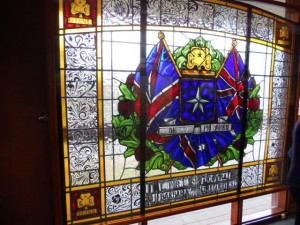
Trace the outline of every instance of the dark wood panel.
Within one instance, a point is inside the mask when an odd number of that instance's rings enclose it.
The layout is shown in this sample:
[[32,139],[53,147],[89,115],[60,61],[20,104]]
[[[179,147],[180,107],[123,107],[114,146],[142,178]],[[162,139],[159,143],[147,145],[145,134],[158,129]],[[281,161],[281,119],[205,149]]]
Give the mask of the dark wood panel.
[[7,8],[9,13],[5,20],[7,22],[1,31],[1,85],[0,104],[1,114],[0,169],[0,224],[7,224],[54,225],[54,213],[53,174],[51,170],[51,153],[53,144],[49,142],[50,133],[49,122],[38,122],[38,116],[49,115],[49,96],[54,94],[49,92],[48,73],[48,60],[49,38],[47,38],[49,22],[46,17],[52,13],[51,3],[47,1],[37,1],[33,2],[19,1]]

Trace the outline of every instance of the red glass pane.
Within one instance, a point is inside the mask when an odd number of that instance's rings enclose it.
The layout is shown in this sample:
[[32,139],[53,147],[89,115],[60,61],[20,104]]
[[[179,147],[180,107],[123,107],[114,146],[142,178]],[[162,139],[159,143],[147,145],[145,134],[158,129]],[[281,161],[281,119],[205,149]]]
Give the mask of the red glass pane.
[[96,26],[96,22],[97,4],[96,0],[65,0],[64,3],[64,24],[65,28],[78,28]]
[[100,212],[100,198],[99,189],[95,188],[97,189],[89,189],[80,191],[76,191],[71,193],[71,211],[72,219],[74,220],[78,220],[82,219],[95,217],[99,216]]

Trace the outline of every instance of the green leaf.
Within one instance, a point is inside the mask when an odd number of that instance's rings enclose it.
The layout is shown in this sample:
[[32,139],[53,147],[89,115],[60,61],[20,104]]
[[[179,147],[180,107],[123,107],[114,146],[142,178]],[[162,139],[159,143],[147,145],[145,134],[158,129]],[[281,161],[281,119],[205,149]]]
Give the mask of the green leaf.
[[127,149],[124,153],[124,157],[126,158],[131,156],[134,155],[135,151],[134,148],[127,148]]
[[131,132],[133,128],[132,126],[121,126],[117,128],[115,128],[115,134],[119,136],[119,137],[123,139],[127,139],[131,137]]
[[139,140],[136,136],[135,133],[136,135],[136,129],[132,129],[131,132],[131,136],[130,134],[131,139],[135,140],[135,141],[139,142]]
[[176,64],[180,70],[181,69],[186,68],[187,60],[184,56],[180,56],[180,57],[176,59]]
[[120,122],[120,117],[118,116],[113,116],[112,120],[112,124],[114,128],[118,128],[120,126],[121,120]]
[[135,90],[134,91],[134,87],[132,91],[132,92],[134,99],[137,99],[138,96]]
[[121,91],[125,98],[126,99],[130,100],[135,101],[136,99],[134,95],[130,89],[128,88],[126,84],[122,83],[119,85],[120,92]]
[[246,138],[250,138],[254,136],[257,132],[257,130],[249,129],[247,129],[245,133]]
[[187,46],[188,44],[189,48],[195,47],[195,42],[192,38],[188,43]]
[[211,62],[211,66],[212,66],[211,70],[215,72],[216,72],[220,69],[221,65],[221,64],[217,59],[213,59]]
[[220,51],[216,50],[216,59],[219,60],[220,63],[222,64],[225,58],[224,57]]
[[213,50],[213,49],[212,45],[210,41],[206,41],[205,47],[209,49],[209,50]]
[[247,143],[253,145],[255,141],[253,141],[255,140],[251,137],[247,139]]
[[119,141],[121,145],[126,146],[130,148],[137,148],[139,146],[139,142],[134,140],[121,140]]
[[206,42],[203,37],[199,36],[201,37],[198,37],[195,41],[196,46],[199,47],[204,47],[206,43]]
[[176,169],[181,170],[185,170],[186,168],[186,167],[182,165],[179,161],[174,161],[173,165]]
[[158,149],[151,141],[147,140],[146,141],[146,147],[147,147],[153,150],[154,152],[154,148],[157,152],[158,150]]
[[223,164],[224,164],[229,160],[227,154],[225,153],[226,154],[222,153],[218,155],[220,156],[218,157],[220,157]]
[[174,51],[173,56],[175,60],[179,57],[181,56],[183,47],[179,47],[181,48],[178,48]]
[[217,161],[217,157],[216,156],[212,158],[211,159],[208,163],[205,164],[205,166],[211,166]]
[[240,139],[241,138],[241,134],[239,134],[234,138],[233,142],[234,142]]
[[240,152],[231,145],[227,147],[227,149],[225,153],[220,153],[219,156],[220,157],[223,164],[224,164],[229,161],[234,159],[237,160],[239,159],[239,156]]
[[122,95],[118,97],[118,100],[121,101],[127,99],[123,96],[125,95]]
[[163,160],[166,161],[170,161],[170,155],[164,151],[161,151],[161,152],[163,155]]
[[129,126],[133,127],[134,126],[133,121],[132,119],[123,119],[125,120],[121,120],[120,123],[120,127]]
[[239,160],[240,155],[240,151],[239,151],[231,145],[229,146],[227,151],[230,151],[233,157],[234,158],[230,158],[230,161],[232,159]]
[[163,162],[163,158],[161,152],[156,152],[154,156],[149,160],[145,162],[145,168],[146,172],[148,172],[153,169],[157,169],[161,167],[161,165]]
[[261,125],[262,120],[263,112],[262,110],[258,110],[255,112],[254,112],[250,110],[248,110],[248,127],[253,130],[257,130],[255,131],[257,132]]
[[225,153],[226,157],[227,155],[227,160],[231,160],[234,159],[234,155],[232,151],[231,151],[229,147],[228,147],[226,152]]
[[257,97],[255,98],[259,97],[258,94],[258,93],[260,89],[260,85],[256,85],[254,89],[253,88],[249,94],[249,98],[254,98]]
[[263,114],[263,112],[260,108],[260,110],[257,110],[255,113],[256,118],[262,118]]
[[169,165],[167,165],[164,163],[163,163],[160,168],[160,170],[165,171],[167,170],[168,166]]

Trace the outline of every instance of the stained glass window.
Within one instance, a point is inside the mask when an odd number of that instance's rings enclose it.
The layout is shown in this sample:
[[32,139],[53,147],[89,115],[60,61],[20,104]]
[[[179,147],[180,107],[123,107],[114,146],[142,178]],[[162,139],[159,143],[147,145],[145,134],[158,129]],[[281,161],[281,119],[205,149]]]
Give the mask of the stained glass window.
[[[104,221],[166,209],[173,209],[178,206],[204,202],[209,199],[237,198],[237,195],[255,190],[262,190],[283,185],[284,154],[287,135],[288,105],[291,101],[290,94],[294,45],[294,24],[273,14],[245,5],[238,5],[224,1],[163,1],[151,0],[144,6],[143,1],[77,0],[59,0],[60,89],[66,202],[66,219],[68,224],[92,221]],[[146,5],[146,18],[140,15]]]

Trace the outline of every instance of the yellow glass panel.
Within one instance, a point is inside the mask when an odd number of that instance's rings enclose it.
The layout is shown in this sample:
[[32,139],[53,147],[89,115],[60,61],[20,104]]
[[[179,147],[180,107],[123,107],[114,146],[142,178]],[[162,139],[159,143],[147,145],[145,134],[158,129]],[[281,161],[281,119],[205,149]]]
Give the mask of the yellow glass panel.
[[73,187],[72,186],[71,191],[75,191],[87,189],[98,188],[99,186],[99,184],[95,184],[93,185],[87,185],[83,186]]
[[63,22],[63,1],[61,0],[59,2],[59,28],[62,29],[64,27]]
[[106,188],[101,188],[101,214],[104,215],[106,214],[106,210],[105,201],[104,201],[106,196],[105,189]]
[[70,177],[69,172],[70,174],[69,169],[69,162],[67,157],[65,160],[64,158],[65,173],[65,186],[68,187],[70,186]]
[[234,8],[236,8],[240,10],[246,11],[247,9],[247,7],[241,5],[237,5],[232,3],[227,3],[227,6]]
[[65,68],[64,55],[64,49],[65,51],[64,46],[64,36],[59,36],[60,48],[59,47],[60,55],[60,68],[63,68],[61,69]]
[[102,0],[98,0],[97,3],[97,23],[98,25],[102,24]]
[[64,86],[65,82],[65,72],[66,71],[62,70],[60,72],[60,79],[61,85],[61,89],[60,94],[61,92],[61,97],[64,98],[65,96],[65,84]]
[[68,146],[67,139],[68,141],[67,136],[67,130],[63,130],[63,146],[64,156],[66,159],[69,155],[68,150]]
[[95,32],[96,30],[96,28],[79,28],[75,29],[69,29],[65,30],[66,35],[67,34],[78,33],[86,33]]
[[92,217],[94,218],[85,219],[81,220],[73,221],[73,224],[77,224],[81,223],[92,222],[100,219],[100,217]]
[[62,129],[64,130],[68,129],[67,128],[66,122],[67,124],[66,117],[66,105],[65,98],[62,98],[61,101],[62,118]]
[[67,213],[67,220],[70,221],[71,219],[71,214],[70,199],[70,193],[66,193],[66,207],[67,211],[66,209]]

